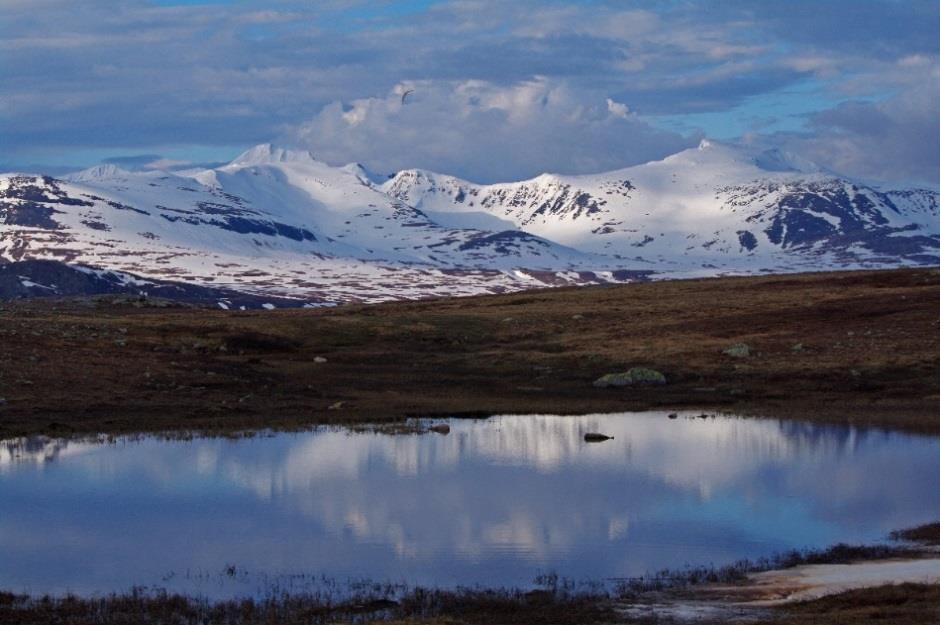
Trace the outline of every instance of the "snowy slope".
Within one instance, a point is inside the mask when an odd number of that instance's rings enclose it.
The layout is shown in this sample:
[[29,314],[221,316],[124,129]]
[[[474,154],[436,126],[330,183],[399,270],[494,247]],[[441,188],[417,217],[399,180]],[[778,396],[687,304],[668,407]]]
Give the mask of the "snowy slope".
[[705,141],[700,146],[655,162],[597,175],[575,176],[544,175],[518,183],[476,185],[456,178],[419,170],[402,171],[382,185],[380,189],[430,215],[458,213],[476,218],[497,218],[522,230],[575,248],[686,275],[734,271],[814,269],[940,262],[940,195],[930,190],[883,191],[833,175],[781,152],[752,153],[746,150]]
[[[505,291],[533,285],[533,276],[546,275],[548,282],[581,282],[595,279],[592,269],[607,269],[611,259],[583,253],[514,229],[508,232],[441,225],[414,208],[374,188],[356,167],[334,168],[317,161],[308,153],[283,150],[262,144],[221,168],[173,174],[162,172],[128,172],[112,166],[95,167],[60,180],[42,176],[13,174],[0,177],[0,258],[7,260],[49,259],[125,272],[148,279],[179,281],[296,298],[301,302],[373,301],[390,298]],[[568,273],[564,280],[555,275],[559,271],[584,273]]]

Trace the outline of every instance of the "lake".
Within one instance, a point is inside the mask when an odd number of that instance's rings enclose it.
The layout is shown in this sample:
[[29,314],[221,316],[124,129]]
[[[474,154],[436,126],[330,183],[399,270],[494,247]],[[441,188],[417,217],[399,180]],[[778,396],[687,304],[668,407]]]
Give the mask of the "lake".
[[[664,412],[567,417],[536,415],[450,421],[450,434],[393,435],[330,429],[229,439],[164,440],[153,437],[104,443],[34,438],[0,442],[0,589],[22,592],[93,593],[127,590],[133,586],[158,587],[217,598],[284,590],[303,591],[315,584],[363,578],[429,585],[529,586],[538,573],[554,572],[571,578],[600,580],[641,575],[656,570],[766,556],[786,549],[883,540],[889,531],[940,519],[940,438],[871,429],[735,417],[698,418],[691,412],[670,420]],[[601,432],[615,438],[601,443],[584,442],[586,432]]]

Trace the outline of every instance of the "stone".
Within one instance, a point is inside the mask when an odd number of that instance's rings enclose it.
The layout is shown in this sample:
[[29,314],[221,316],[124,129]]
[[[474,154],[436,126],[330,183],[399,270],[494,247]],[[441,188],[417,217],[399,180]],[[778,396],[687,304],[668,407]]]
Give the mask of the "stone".
[[601,442],[613,439],[613,437],[609,436],[599,433],[585,433],[584,438],[585,442]]
[[661,373],[652,369],[641,367],[634,367],[623,373],[610,373],[603,376],[594,381],[593,385],[598,388],[617,387],[640,385],[661,385],[666,384],[666,377]]
[[722,350],[724,354],[735,358],[746,358],[751,355],[752,349],[750,345],[746,343],[736,343]]

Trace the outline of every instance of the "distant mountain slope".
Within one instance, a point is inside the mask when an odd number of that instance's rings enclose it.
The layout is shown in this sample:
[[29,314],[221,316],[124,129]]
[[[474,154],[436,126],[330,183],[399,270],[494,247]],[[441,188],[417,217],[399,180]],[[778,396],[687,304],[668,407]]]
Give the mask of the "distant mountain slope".
[[312,302],[373,301],[390,298],[505,291],[532,285],[536,274],[564,271],[576,282],[594,279],[593,269],[608,269],[609,259],[583,253],[518,230],[505,232],[439,225],[414,208],[373,188],[354,167],[335,168],[316,161],[309,153],[282,150],[266,145],[253,148],[225,167],[179,174],[160,172],[133,173],[111,166],[95,167],[60,180],[44,176],[10,174],[0,177],[0,258],[8,260],[51,259],[131,273],[149,279],[182,281]]
[[419,170],[402,171],[381,186],[384,192],[429,214],[458,212],[469,215],[482,214],[514,224],[518,228],[582,250],[649,264],[659,271],[707,273],[724,270],[750,271],[940,262],[940,194],[927,189],[881,190],[841,178],[779,152],[752,153],[725,145],[703,142],[699,148],[688,150],[659,161],[603,174],[582,176],[545,175],[518,183],[476,185],[456,178]]
[[70,296],[119,295],[130,296],[141,300],[154,298],[179,301],[226,309],[269,308],[301,305],[299,301],[285,298],[249,294],[238,291],[188,284],[180,282],[144,280],[129,274],[46,260],[25,260],[0,264],[0,300],[24,297],[66,297]]
[[318,161],[308,152],[258,145],[221,168],[174,172],[128,172],[112,165],[98,166],[61,179],[31,174],[0,175],[0,264],[44,259],[132,275],[150,282],[175,283],[270,298],[297,305],[495,292],[550,285],[626,281],[653,275],[661,277],[940,263],[940,194],[926,189],[885,190],[845,179],[779,152],[752,153],[744,149],[705,142],[699,147],[656,162],[593,176],[544,175],[517,183],[478,185],[452,177],[419,170],[402,171],[379,185],[360,166],[333,167]]

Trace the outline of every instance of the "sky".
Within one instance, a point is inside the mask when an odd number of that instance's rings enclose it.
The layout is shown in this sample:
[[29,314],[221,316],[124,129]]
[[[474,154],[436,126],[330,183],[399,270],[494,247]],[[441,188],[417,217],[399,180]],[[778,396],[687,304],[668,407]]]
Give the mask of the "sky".
[[840,173],[869,181],[940,184],[940,0],[637,1],[455,0],[272,0],[0,0],[0,168],[54,173],[111,161],[135,169],[226,162],[255,143],[270,142],[307,149],[333,165],[357,161],[378,174],[418,166],[482,182],[522,179],[544,172],[589,173],[640,164],[694,146],[703,138],[784,149]]

